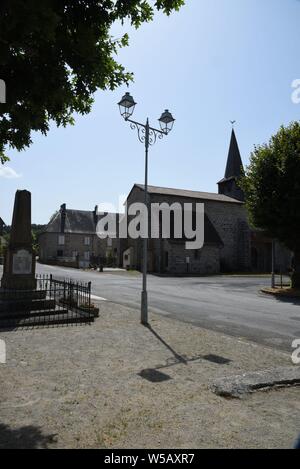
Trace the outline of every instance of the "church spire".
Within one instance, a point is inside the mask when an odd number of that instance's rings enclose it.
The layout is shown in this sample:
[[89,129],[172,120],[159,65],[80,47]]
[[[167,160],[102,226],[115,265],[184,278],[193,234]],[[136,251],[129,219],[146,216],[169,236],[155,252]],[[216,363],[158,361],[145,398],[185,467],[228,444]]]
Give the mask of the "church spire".
[[239,200],[244,201],[244,193],[239,187],[236,182],[244,173],[243,165],[238,144],[233,126],[236,121],[231,121],[232,125],[232,130],[229,150],[224,178],[218,183],[219,187],[219,194],[223,194],[228,196]]
[[243,165],[235,133],[234,128],[232,130],[230,145],[225,173],[225,179],[227,179],[233,177],[240,177],[243,173]]

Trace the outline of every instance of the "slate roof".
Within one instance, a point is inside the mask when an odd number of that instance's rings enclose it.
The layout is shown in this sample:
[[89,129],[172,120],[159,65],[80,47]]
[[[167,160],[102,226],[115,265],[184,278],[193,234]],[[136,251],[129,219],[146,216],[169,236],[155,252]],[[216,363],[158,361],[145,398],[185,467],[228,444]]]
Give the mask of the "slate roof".
[[[86,211],[78,210],[66,209],[65,214],[65,225],[64,232],[67,233],[90,234],[95,234],[96,224],[94,218],[94,211]],[[45,232],[54,233],[61,233],[61,220],[62,214],[59,210],[52,218],[46,227]]]
[[234,130],[232,129],[231,139],[230,144],[226,167],[225,174],[224,178],[218,183],[220,183],[234,178],[238,178],[243,175],[243,165],[238,144]]
[[[153,186],[148,186],[148,191],[150,194],[154,194],[174,196],[181,197],[213,201],[230,203],[239,204],[244,204],[240,201],[222,194],[195,191],[179,189],[161,187]],[[139,184],[135,184],[134,187],[137,187],[144,191],[144,185]]]

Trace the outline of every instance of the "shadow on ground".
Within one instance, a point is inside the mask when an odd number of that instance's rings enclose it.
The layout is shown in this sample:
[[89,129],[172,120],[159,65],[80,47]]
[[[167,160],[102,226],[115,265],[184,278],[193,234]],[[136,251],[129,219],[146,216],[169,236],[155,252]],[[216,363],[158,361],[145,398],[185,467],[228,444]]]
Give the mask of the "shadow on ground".
[[[166,360],[166,364],[155,367],[155,370],[158,370],[180,364],[188,365],[189,363],[201,360],[205,360],[220,365],[226,365],[232,361],[225,357],[212,354],[203,355],[199,355],[191,357],[187,357],[186,355],[180,355],[153,329],[151,325],[147,325],[148,330],[171,352],[173,356]],[[159,376],[157,381],[163,381],[163,379],[159,379]],[[151,369],[149,371],[151,375],[153,370]],[[146,369],[142,371],[147,371]],[[141,377],[146,377],[145,375]]]
[[186,365],[187,365],[187,359],[183,356],[179,355],[160,335],[153,329],[151,325],[147,325],[148,330],[168,349],[171,352],[174,357],[176,361],[176,363],[182,363]]
[[39,427],[31,426],[25,426],[17,429],[13,429],[6,425],[0,423],[0,449],[47,449],[51,445],[56,444],[56,434],[50,435],[45,435]]
[[300,306],[300,298],[298,297],[292,297],[276,295],[275,297],[278,302],[291,304]]

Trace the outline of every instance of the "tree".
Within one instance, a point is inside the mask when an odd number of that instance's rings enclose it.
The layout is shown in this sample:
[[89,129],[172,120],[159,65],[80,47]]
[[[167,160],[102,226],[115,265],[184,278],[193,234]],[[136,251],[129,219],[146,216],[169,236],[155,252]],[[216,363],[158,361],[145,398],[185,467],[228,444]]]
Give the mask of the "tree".
[[294,252],[294,271],[292,277],[292,287],[300,288],[300,123],[295,122],[286,127],[281,127],[277,134],[271,138],[269,144],[255,147],[250,159],[250,164],[246,170],[245,175],[239,183],[245,192],[246,202],[250,217],[250,221],[254,226],[265,230]]
[[9,146],[20,151],[32,143],[31,136],[32,131],[39,131],[47,135],[51,119],[59,126],[73,124],[72,113],[86,114],[90,112],[96,90],[112,90],[123,84],[128,84],[134,76],[125,71],[124,67],[116,61],[115,57],[120,47],[128,46],[128,34],[116,40],[111,36],[110,29],[114,22],[128,20],[137,29],[142,23],[152,21],[155,10],[159,10],[168,15],[174,10],[178,10],[184,4],[184,0],[156,0],[154,3],[146,0],[0,0],[0,78],[5,81],[7,90],[7,104],[0,104],[0,163],[6,161],[5,149]]
[[45,229],[47,225],[36,224],[32,224],[31,226],[32,236],[32,246],[35,254],[38,255],[39,251],[39,236]]

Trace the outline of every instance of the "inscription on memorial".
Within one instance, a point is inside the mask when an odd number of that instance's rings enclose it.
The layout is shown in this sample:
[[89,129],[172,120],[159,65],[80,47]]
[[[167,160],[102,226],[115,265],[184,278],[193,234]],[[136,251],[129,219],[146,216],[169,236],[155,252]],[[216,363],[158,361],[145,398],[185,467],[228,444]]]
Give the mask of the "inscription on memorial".
[[27,274],[31,274],[32,272],[32,254],[29,252],[25,250],[20,250],[13,254],[13,274],[20,274],[18,275]]

